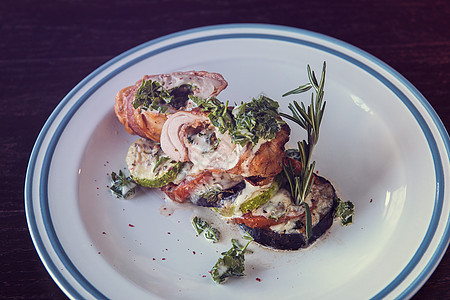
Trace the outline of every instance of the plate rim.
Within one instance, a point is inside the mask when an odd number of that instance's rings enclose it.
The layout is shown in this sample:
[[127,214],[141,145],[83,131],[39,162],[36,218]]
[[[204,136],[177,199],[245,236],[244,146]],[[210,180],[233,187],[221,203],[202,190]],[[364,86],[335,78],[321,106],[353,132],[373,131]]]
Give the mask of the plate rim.
[[[80,296],[77,290],[55,266],[45,245],[41,238],[34,212],[32,190],[38,154],[45,150],[42,171],[39,175],[39,202],[46,231],[53,230],[48,207],[47,191],[48,183],[47,178],[52,155],[61,134],[73,115],[94,92],[107,81],[120,71],[147,58],[170,49],[199,42],[241,37],[250,38],[263,38],[290,41],[299,44],[300,40],[305,44],[338,56],[368,72],[367,67],[372,70],[369,74],[379,80],[395,93],[408,108],[420,126],[428,142],[430,149],[435,147],[438,155],[433,155],[433,159],[436,178],[441,184],[437,184],[433,213],[427,232],[433,231],[430,237],[427,233],[411,260],[393,280],[373,297],[374,299],[386,297],[401,284],[416,266],[429,247],[441,218],[444,201],[445,179],[441,154],[437,146],[435,137],[422,115],[411,102],[405,103],[404,99],[409,99],[394,84],[378,72],[357,59],[337,50],[305,39],[307,38],[316,39],[347,50],[374,64],[392,76],[417,99],[430,117],[438,132],[448,157],[450,153],[448,132],[430,103],[425,98],[408,80],[385,63],[361,49],[340,40],[318,33],[303,29],[278,25],[237,23],[231,24],[213,25],[184,30],[170,34],[151,40],[122,53],[103,64],[78,83],[60,102],[45,123],[38,136],[31,153],[25,179],[25,189],[24,193],[26,214],[29,231],[36,249],[44,265],[59,287],[68,295],[76,297]],[[450,222],[448,219],[440,241],[425,266],[408,286],[400,293],[398,297],[406,297],[415,293],[431,275],[444,255],[450,240]],[[105,70],[126,58],[146,48],[181,37],[185,37],[194,34],[201,35],[173,43],[142,54],[121,65],[102,77],[80,97],[63,117],[63,121],[56,125],[55,120],[71,101],[75,95]],[[52,246],[59,249],[53,249],[61,260],[66,266],[73,279],[83,286],[89,294],[98,298],[107,298],[94,287],[72,264],[59,243],[56,232],[49,233],[56,238],[56,242],[50,239]],[[52,133],[50,141],[46,148],[42,149],[45,137],[47,137],[52,126],[57,126],[56,130]],[[296,37],[280,35],[284,32],[300,35]],[[252,32],[239,33],[232,30],[255,30]],[[228,33],[210,33],[218,30],[231,31]],[[260,33],[271,29],[274,33]]]

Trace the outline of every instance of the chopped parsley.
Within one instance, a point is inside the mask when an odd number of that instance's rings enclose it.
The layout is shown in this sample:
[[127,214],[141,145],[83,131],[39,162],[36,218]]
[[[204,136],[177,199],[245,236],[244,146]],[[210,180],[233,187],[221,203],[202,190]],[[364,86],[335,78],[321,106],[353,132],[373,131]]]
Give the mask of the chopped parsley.
[[190,96],[189,98],[200,107],[202,107],[203,111],[209,111],[208,116],[211,122],[222,134],[228,130],[234,127],[234,121],[232,116],[231,111],[228,107],[228,102],[224,104],[216,98],[202,99],[204,98]]
[[220,283],[224,282],[228,278],[234,276],[245,276],[244,272],[245,270],[245,255],[248,246],[254,239],[248,235],[243,237],[248,240],[249,240],[243,248],[236,239],[231,239],[232,247],[227,251],[221,253],[222,257],[218,259],[217,263],[213,267],[210,272],[212,278],[215,282]]
[[114,172],[111,172],[111,184],[110,188],[109,188],[114,195],[118,198],[126,199],[130,199],[134,197],[136,191],[137,185],[131,177],[129,175],[128,177],[120,170],[118,174]]
[[218,242],[220,238],[220,232],[216,229],[212,227],[204,220],[196,216],[197,217],[193,217],[192,224],[195,230],[199,235],[203,234],[206,239],[211,240],[214,242]]
[[217,127],[220,133],[228,132],[232,139],[233,143],[243,146],[249,143],[256,144],[260,139],[269,140],[275,138],[276,134],[285,122],[278,117],[278,110],[279,104],[275,101],[263,95],[258,98],[253,98],[251,102],[244,103],[232,109],[228,106],[228,102],[224,104],[215,98],[205,99],[194,97],[190,97],[198,106],[203,108],[204,111],[209,111],[208,116],[214,126]]
[[354,205],[351,201],[347,201],[345,202],[340,199],[338,199],[338,205],[335,212],[335,217],[339,217],[341,220],[342,225],[348,225],[352,223],[353,221],[354,209]]
[[178,109],[185,105],[189,95],[193,95],[193,89],[192,85],[186,84],[181,85],[168,90],[163,87],[159,82],[150,80],[143,80],[141,85],[137,91],[133,102],[133,106],[135,109],[140,108],[143,110],[155,110],[164,113],[168,110],[168,103],[175,108]]

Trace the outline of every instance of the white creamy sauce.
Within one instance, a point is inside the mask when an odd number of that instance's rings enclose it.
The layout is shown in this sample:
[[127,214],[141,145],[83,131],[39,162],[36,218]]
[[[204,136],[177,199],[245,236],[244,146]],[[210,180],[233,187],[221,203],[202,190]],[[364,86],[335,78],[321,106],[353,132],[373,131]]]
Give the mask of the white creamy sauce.
[[294,220],[289,220],[288,222],[277,225],[271,226],[270,229],[275,232],[288,234],[289,233],[296,233],[299,231],[294,227],[298,224],[296,224],[297,220],[293,219]]
[[[168,76],[162,76],[158,81],[162,82],[164,89],[170,89],[186,84],[192,85],[194,89],[194,95],[205,99],[210,97],[211,94],[215,91],[216,87],[221,85],[220,81],[216,79],[209,77],[204,77],[187,74],[172,74]],[[185,110],[188,111],[197,106],[193,101],[189,100],[186,106]]]
[[177,185],[181,183],[190,173],[192,168],[192,163],[188,162],[185,162],[184,164],[173,183]]
[[168,76],[164,76],[158,81],[162,81],[162,84],[164,88],[168,90],[182,85],[187,84],[191,85],[195,88],[197,88],[203,84],[204,80],[200,80],[199,78],[195,77],[198,80],[193,80],[193,77],[192,77],[188,75],[179,76],[172,75]]
[[229,174],[225,173],[211,173],[211,176],[206,179],[206,180],[202,182],[192,194],[199,196],[207,192],[214,191],[220,191],[228,189],[232,187],[243,179],[238,175]]
[[186,111],[190,111],[195,108],[198,107],[196,103],[190,99],[189,98],[186,102],[186,104],[184,110]]
[[241,217],[244,213],[240,210],[240,206],[247,201],[269,189],[272,184],[272,183],[262,186],[254,186],[249,183],[246,180],[244,189],[240,191],[238,195],[231,204],[233,208],[233,209],[232,213],[231,211],[229,217],[232,218]]
[[268,202],[262,205],[253,211],[253,215],[257,215],[262,216],[269,218],[277,219],[286,213],[288,208],[292,203],[292,201],[290,197],[290,193],[285,189],[281,189],[271,198],[270,198]]
[[[217,131],[207,130],[205,135],[196,134],[186,138],[185,144],[188,148],[189,159],[193,164],[193,168],[192,173],[198,173],[206,169],[210,169],[229,170],[236,166],[242,154],[247,149],[245,147],[231,143],[231,137],[226,133],[222,134]],[[214,133],[217,140],[217,144],[211,144],[211,140],[207,137]]]

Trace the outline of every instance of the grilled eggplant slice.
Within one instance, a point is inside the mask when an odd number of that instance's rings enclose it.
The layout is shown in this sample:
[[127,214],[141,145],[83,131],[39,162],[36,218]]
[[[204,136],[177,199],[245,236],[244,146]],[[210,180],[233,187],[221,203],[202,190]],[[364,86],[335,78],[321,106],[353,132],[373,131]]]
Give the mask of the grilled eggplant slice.
[[198,206],[209,207],[214,207],[216,208],[224,206],[226,202],[232,202],[236,198],[240,191],[242,191],[245,187],[245,181],[241,181],[234,185],[233,187],[208,194],[203,194],[197,199],[195,204]]
[[[251,219],[246,220],[242,219],[238,221],[240,227],[253,237],[254,241],[264,246],[281,250],[295,250],[309,246],[327,231],[331,227],[338,202],[335,190],[331,183],[323,177],[316,176],[315,182],[311,192],[310,205],[314,221],[311,235],[308,240],[305,234],[305,230],[303,222],[304,214],[297,217],[283,217],[277,220],[269,220],[268,218],[266,223],[259,220],[250,221]],[[249,215],[249,218],[255,218],[255,215]]]

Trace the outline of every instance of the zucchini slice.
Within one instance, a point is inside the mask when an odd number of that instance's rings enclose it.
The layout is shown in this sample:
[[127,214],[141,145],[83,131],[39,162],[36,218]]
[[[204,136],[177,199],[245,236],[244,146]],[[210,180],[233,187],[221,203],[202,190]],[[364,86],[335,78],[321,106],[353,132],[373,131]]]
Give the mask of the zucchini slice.
[[254,210],[268,202],[278,191],[281,185],[281,177],[277,176],[273,181],[273,182],[265,186],[253,186],[246,181],[246,187],[236,192],[237,195],[233,196],[233,202],[232,204],[217,208],[217,211],[224,217],[229,218],[239,216]]
[[147,139],[141,138],[132,144],[129,148],[126,158],[126,163],[130,174],[134,181],[139,185],[151,188],[160,188],[175,180],[182,169],[184,163],[173,160],[163,153],[159,143]]
[[281,180],[280,176],[279,176],[274,179],[274,180],[272,184],[267,189],[253,193],[251,197],[241,204],[239,208],[244,215],[246,213],[254,210],[269,201],[278,191],[280,187]]

